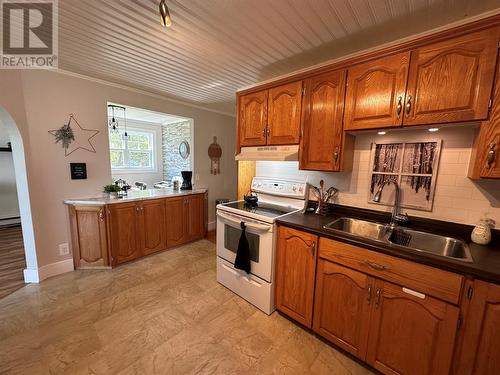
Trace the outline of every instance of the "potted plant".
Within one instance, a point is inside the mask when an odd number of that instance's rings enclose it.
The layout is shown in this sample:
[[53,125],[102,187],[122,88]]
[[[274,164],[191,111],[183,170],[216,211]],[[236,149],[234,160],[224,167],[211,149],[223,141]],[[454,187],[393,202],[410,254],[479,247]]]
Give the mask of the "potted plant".
[[113,199],[117,197],[117,193],[121,190],[120,189],[116,184],[110,184],[103,187],[103,191],[106,197]]

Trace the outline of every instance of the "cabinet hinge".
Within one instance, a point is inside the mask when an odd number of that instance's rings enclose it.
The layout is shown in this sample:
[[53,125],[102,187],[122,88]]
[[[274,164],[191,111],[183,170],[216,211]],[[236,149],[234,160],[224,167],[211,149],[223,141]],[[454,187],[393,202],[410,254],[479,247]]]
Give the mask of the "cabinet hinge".
[[302,87],[301,92],[302,96],[304,96],[305,92],[305,87]]
[[461,327],[462,323],[462,318],[463,317],[459,316],[457,322],[457,329],[458,331]]
[[471,300],[473,295],[473,287],[471,286],[470,285],[467,291],[467,299]]
[[488,104],[488,109],[491,110],[493,102],[492,98],[490,98]]

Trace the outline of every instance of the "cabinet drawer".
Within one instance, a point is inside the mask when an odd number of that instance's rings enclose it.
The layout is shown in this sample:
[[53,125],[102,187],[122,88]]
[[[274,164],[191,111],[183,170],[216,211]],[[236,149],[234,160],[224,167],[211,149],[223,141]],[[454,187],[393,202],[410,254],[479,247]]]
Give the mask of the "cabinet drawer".
[[319,248],[319,257],[359,270],[368,274],[435,297],[454,304],[458,304],[463,281],[463,276],[452,273],[383,254],[325,238],[321,238]]

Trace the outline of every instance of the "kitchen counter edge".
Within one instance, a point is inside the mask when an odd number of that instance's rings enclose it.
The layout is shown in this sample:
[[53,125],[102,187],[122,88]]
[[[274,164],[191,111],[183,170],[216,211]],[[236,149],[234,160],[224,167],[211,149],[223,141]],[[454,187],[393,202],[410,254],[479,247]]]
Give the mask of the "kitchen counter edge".
[[104,205],[147,200],[158,199],[181,196],[201,194],[207,193],[208,189],[204,188],[199,188],[191,190],[183,190],[175,191],[172,189],[154,189],[140,190],[131,192],[126,196],[122,198],[107,198],[103,197],[83,198],[66,199],[62,202],[67,205],[75,205],[73,206],[83,205],[87,206],[91,205],[95,205],[99,206]]

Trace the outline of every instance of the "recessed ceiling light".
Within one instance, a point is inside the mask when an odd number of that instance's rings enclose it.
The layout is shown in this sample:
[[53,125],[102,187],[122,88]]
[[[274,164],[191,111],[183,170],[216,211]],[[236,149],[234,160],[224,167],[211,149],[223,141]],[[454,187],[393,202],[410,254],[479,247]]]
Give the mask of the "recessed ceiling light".
[[387,133],[384,131],[380,131],[376,133],[379,135],[384,135]]
[[438,128],[429,128],[428,131],[431,132],[436,132],[440,129]]

